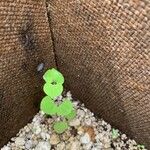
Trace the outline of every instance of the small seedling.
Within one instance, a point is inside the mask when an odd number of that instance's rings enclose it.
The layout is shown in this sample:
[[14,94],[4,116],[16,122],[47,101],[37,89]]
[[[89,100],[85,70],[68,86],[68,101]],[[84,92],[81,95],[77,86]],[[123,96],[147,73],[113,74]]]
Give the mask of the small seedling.
[[138,149],[142,150],[146,148],[145,147],[144,145],[137,145]]
[[56,122],[54,125],[54,131],[60,134],[64,132],[69,126],[68,125],[68,121],[75,118],[76,114],[76,112],[70,99],[66,98],[63,98],[62,102],[59,104],[58,104],[55,102],[60,95],[62,94],[63,90],[64,77],[63,76],[60,72],[53,68],[54,69],[51,69],[47,70],[45,74],[43,75],[43,79],[44,79],[46,83],[44,85],[43,89],[46,95],[42,100],[40,106],[40,108],[45,114],[50,115],[56,115],[62,117],[63,121]]
[[112,131],[112,137],[113,139],[117,139],[119,136],[119,131],[113,128]]

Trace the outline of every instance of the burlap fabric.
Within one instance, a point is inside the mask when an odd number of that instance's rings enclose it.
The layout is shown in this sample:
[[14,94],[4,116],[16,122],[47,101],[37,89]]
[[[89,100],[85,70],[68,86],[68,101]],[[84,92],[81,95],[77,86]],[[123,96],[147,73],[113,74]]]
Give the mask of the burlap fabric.
[[50,31],[46,10],[46,6],[44,1],[32,0],[0,0],[0,147],[4,144],[22,128],[26,124],[28,123],[33,116],[38,110],[38,104],[41,99],[42,95],[41,89],[43,84],[42,77],[43,72],[49,67],[54,67],[54,61],[52,45]]
[[98,116],[102,117],[116,127],[120,129],[131,137],[135,138],[138,142],[143,143],[150,147],[150,1],[148,0],[62,0],[47,0],[49,13],[50,22],[53,33],[54,44],[54,48],[56,52],[58,66],[65,76],[67,84],[67,88],[71,90],[74,96],[84,102],[88,108],[95,112]]

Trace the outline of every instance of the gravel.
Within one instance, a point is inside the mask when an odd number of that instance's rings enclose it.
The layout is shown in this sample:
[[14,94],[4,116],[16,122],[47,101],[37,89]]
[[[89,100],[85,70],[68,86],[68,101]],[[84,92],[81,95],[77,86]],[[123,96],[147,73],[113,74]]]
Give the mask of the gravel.
[[[84,104],[82,104],[78,101],[73,101],[74,106],[77,110],[77,114],[76,118],[69,123],[70,126],[68,130],[62,134],[59,135],[55,133],[52,126],[54,122],[59,120],[61,119],[55,116],[53,117],[48,117],[42,112],[41,111],[35,115],[31,123],[28,123],[25,127],[20,130],[16,137],[11,138],[10,142],[1,149],[2,150],[147,150],[142,145],[138,145],[133,139],[129,139],[125,134],[123,134],[116,129],[113,129],[110,124],[109,124],[102,119],[97,119],[91,111],[86,108],[85,108]],[[71,98],[71,94],[69,91],[66,96],[70,98]]]

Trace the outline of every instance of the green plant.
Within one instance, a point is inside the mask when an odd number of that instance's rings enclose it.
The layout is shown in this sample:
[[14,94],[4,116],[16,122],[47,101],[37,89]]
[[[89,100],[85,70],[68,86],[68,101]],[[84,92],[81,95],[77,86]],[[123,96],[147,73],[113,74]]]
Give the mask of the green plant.
[[145,146],[143,145],[139,145],[141,144],[137,145],[138,149],[142,149],[141,150],[145,149]]
[[70,99],[66,98],[63,98],[61,103],[59,104],[56,102],[57,98],[57,97],[61,95],[63,91],[63,87],[64,79],[63,75],[58,71],[56,69],[52,68],[52,69],[47,70],[43,76],[43,80],[44,79],[46,83],[44,85],[43,89],[46,95],[42,100],[40,106],[40,108],[45,114],[50,115],[56,115],[62,117],[62,119],[63,121],[56,122],[54,125],[54,128],[55,132],[59,133],[63,133],[69,126],[68,125],[68,121],[76,117],[76,111],[74,110],[73,105]]
[[112,137],[113,139],[117,139],[119,136],[119,131],[113,128],[112,131]]

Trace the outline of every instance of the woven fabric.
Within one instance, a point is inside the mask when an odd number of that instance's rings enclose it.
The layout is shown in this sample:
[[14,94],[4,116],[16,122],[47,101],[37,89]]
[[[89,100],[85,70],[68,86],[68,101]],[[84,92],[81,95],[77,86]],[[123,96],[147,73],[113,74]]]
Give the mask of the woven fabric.
[[67,84],[66,83],[67,88],[71,90],[75,96],[84,102],[86,106],[96,113],[98,116],[102,117],[113,125],[137,140],[139,143],[143,143],[150,148],[150,43],[150,0],[62,0],[47,0],[48,6],[49,16],[51,19],[50,23],[52,28],[54,43],[57,59],[58,66],[65,76]]
[[50,67],[54,67],[55,63],[53,55],[53,50],[48,20],[46,10],[46,6],[44,1],[32,0],[1,0],[0,3],[0,147],[7,142],[13,136],[19,131],[19,129],[26,125],[37,111],[39,107],[38,105],[41,100],[42,96],[42,87],[43,83],[42,76],[46,69]]

